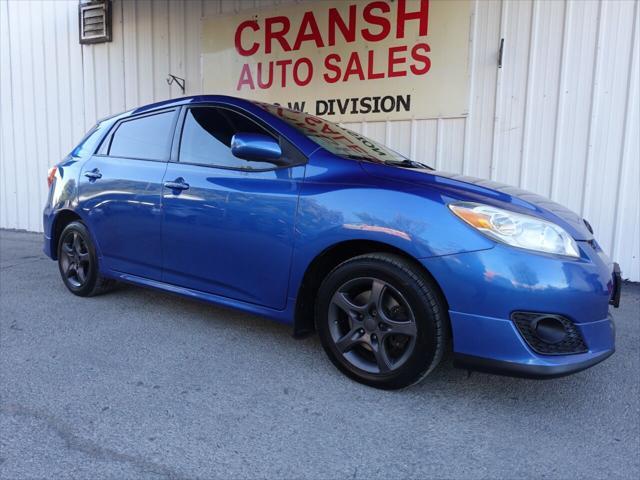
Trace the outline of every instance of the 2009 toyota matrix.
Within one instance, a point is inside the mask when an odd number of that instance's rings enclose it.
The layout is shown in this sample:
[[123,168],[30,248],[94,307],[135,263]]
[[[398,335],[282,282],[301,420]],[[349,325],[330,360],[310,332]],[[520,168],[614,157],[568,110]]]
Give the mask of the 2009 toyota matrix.
[[277,106],[220,96],[197,96],[150,105],[99,122],[66,158],[49,171],[49,198],[44,211],[45,252],[58,262],[64,284],[74,295],[89,296],[103,292],[117,281],[131,282],[243,310],[291,324],[297,337],[317,330],[326,353],[337,368],[355,380],[378,388],[395,389],[417,382],[434,369],[447,349],[453,349],[454,362],[461,367],[529,377],[555,377],[582,370],[603,360],[614,352],[614,327],[608,309],[620,301],[620,270],[601,250],[588,223],[565,208],[540,196],[493,182],[435,171],[421,162],[407,158],[366,137],[325,120]]

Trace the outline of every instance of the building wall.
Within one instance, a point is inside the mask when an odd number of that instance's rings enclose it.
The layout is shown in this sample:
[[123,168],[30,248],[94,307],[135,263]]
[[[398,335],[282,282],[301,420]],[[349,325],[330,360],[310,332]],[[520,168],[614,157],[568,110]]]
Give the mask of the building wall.
[[[471,25],[471,55],[470,110],[469,117],[348,124],[351,128],[382,141],[401,152],[430,163],[440,169],[494,179],[544,194],[575,210],[591,222],[604,249],[621,264],[625,277],[640,281],[640,150],[638,1],[628,0],[476,0]],[[0,227],[41,231],[41,210],[46,198],[46,168],[64,156],[98,118],[143,104],[182,95],[177,86],[165,83],[168,72],[186,79],[187,94],[200,93],[200,17],[289,1],[267,0],[113,1],[113,43],[81,47],[78,42],[77,1],[64,2],[0,0]],[[497,69],[499,38],[505,38],[503,68]]]

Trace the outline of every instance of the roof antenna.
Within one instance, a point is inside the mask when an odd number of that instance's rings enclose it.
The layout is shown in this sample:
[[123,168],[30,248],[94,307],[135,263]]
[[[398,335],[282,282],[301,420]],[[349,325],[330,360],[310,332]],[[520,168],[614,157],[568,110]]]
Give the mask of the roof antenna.
[[184,93],[185,95],[185,79],[181,78],[169,73],[167,78],[166,80],[168,85],[172,85],[175,82],[181,90],[183,95]]

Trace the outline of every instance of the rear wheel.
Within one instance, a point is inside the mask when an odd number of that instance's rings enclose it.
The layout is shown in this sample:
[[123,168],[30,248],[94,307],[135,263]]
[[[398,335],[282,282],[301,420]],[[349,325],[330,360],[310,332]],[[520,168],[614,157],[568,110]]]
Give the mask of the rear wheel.
[[359,256],[345,262],[334,269],[323,282],[318,295],[316,313],[317,328],[324,348],[332,362],[342,371],[355,380],[377,388],[390,389],[402,388],[417,382],[429,373],[440,362],[446,339],[446,311],[435,284],[412,263],[397,255],[382,253]]
[[58,246],[58,263],[61,276],[66,287],[74,294],[82,297],[97,295],[111,288],[115,281],[101,277],[98,270],[98,264],[96,251],[86,226],[81,221],[74,221],[65,227],[60,236]]

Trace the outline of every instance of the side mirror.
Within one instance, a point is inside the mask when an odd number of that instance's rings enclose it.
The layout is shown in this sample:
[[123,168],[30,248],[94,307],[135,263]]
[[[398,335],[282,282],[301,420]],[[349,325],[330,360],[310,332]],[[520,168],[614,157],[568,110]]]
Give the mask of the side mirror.
[[282,164],[278,161],[282,156],[282,151],[278,142],[268,135],[253,133],[237,133],[232,137],[231,144],[231,151],[234,156],[245,160],[270,162],[276,164]]

